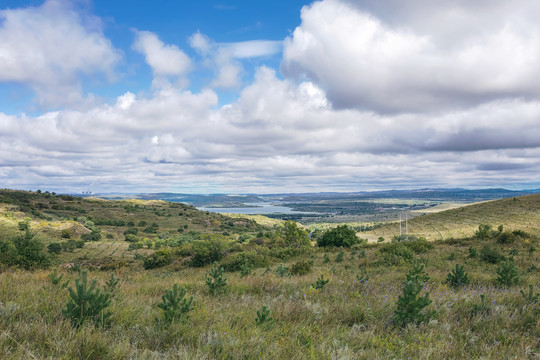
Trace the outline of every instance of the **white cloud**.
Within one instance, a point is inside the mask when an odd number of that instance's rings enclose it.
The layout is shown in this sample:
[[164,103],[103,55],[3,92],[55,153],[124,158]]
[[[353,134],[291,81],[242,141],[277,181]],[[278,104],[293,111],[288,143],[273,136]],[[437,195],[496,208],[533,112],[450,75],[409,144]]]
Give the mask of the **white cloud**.
[[[103,74],[111,80],[114,76],[114,68],[121,58],[121,54],[103,34],[99,28],[99,19],[91,17],[83,17],[72,9],[68,1],[58,0],[48,0],[42,6],[17,9],[0,10],[0,82],[17,82],[28,86],[34,90],[40,103],[53,106],[74,104],[83,100],[78,79],[79,75],[90,75]],[[92,26],[84,26],[92,22]]]
[[8,186],[20,187],[26,184],[65,183],[64,189],[78,190],[105,174],[98,184],[102,191],[165,191],[178,184],[200,187],[204,185],[217,191],[288,191],[336,189],[345,190],[402,186],[479,186],[505,180],[505,184],[522,183],[524,178],[534,179],[540,162],[540,128],[536,121],[540,116],[540,102],[527,100],[496,101],[466,109],[432,115],[410,114],[381,115],[370,111],[332,109],[320,87],[311,82],[296,83],[278,79],[273,70],[263,67],[257,71],[254,82],[243,90],[237,102],[218,108],[216,94],[210,90],[194,93],[171,88],[161,90],[146,98],[127,93],[119,97],[114,105],[101,105],[87,111],[57,111],[34,117],[0,115],[0,168]]
[[203,57],[203,63],[214,69],[216,76],[209,85],[214,88],[230,88],[239,87],[242,83],[241,79],[244,74],[244,68],[241,61],[247,59],[274,55],[279,53],[282,48],[282,41],[259,40],[225,43],[217,43],[213,41],[207,36],[198,31],[189,38],[190,45]]
[[[434,1],[424,7],[425,2],[410,0],[395,2],[390,7],[374,1],[354,1],[324,0],[303,8],[301,24],[285,42],[282,69],[286,75],[296,77],[306,76],[327,90],[329,98],[335,106],[342,108],[353,107],[384,112],[419,111],[423,112],[469,106],[500,98],[513,97],[535,97],[540,95],[540,85],[536,80],[540,75],[540,26],[535,19],[540,15],[539,6],[530,1],[520,1],[524,8],[501,1],[470,5],[477,2],[450,2]],[[525,7],[533,13],[521,17]],[[403,8],[404,14],[398,12]]]
[[156,75],[168,75],[183,76],[191,68],[191,60],[186,54],[175,45],[166,45],[160,40],[156,34],[146,31],[137,31],[134,45],[134,49],[145,55],[146,61]]

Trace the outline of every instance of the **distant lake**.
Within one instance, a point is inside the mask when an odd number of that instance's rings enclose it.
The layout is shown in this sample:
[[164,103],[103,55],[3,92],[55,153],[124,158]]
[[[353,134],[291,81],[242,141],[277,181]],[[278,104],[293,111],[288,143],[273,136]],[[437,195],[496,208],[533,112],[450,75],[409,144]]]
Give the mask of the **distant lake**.
[[281,206],[264,203],[250,203],[251,207],[217,208],[198,207],[199,210],[204,211],[222,213],[245,214],[253,215],[258,214],[273,214],[277,213],[288,214],[305,214],[306,212],[293,211],[292,208]]

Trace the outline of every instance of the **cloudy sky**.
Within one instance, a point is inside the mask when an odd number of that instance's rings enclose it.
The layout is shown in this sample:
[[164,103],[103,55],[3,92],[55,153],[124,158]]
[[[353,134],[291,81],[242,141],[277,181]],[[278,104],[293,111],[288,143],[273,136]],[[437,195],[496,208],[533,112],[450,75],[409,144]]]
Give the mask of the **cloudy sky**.
[[431,187],[503,187],[515,189],[540,188],[540,3],[536,0],[475,0],[424,0],[216,1],[1,0],[0,5],[0,187],[65,192],[122,192],[267,193],[329,191],[351,191]]

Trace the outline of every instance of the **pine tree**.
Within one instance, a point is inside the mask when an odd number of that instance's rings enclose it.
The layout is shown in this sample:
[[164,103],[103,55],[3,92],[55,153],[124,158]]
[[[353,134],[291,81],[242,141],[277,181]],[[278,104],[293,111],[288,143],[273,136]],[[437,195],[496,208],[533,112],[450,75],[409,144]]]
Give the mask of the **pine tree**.
[[97,324],[104,325],[108,324],[111,314],[107,309],[111,303],[110,294],[101,292],[96,286],[98,281],[93,280],[88,288],[87,271],[81,271],[81,278],[75,280],[75,290],[71,286],[69,290],[70,297],[62,313],[71,320],[73,325],[77,327],[81,326],[87,319],[93,321]]
[[187,291],[185,287],[182,287],[179,292],[178,288],[178,284],[174,284],[172,290],[166,290],[164,295],[162,295],[162,301],[160,304],[156,305],[163,310],[163,318],[166,323],[171,323],[177,320],[187,320],[188,316],[188,312],[193,309],[193,296],[189,297],[189,301],[186,297]]
[[455,288],[469,284],[468,274],[465,272],[464,268],[465,267],[458,264],[457,263],[455,268],[452,272],[447,275],[447,281],[449,285]]

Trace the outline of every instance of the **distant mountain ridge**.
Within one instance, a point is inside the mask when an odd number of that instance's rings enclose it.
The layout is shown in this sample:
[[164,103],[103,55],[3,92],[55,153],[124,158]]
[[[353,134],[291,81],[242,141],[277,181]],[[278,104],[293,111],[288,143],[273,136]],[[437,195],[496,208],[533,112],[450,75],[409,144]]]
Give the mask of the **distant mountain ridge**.
[[92,194],[92,196],[108,199],[125,199],[129,198],[145,200],[161,200],[186,203],[198,207],[237,207],[246,206],[246,204],[268,202],[306,202],[328,200],[343,200],[356,201],[385,198],[448,201],[468,203],[535,194],[540,193],[540,189],[520,190],[510,190],[502,188],[470,189],[458,188],[421,188],[423,189],[402,190],[361,191],[357,192],[335,192],[301,193],[261,194],[195,194],[173,193],[164,192],[160,193],[109,194]]

